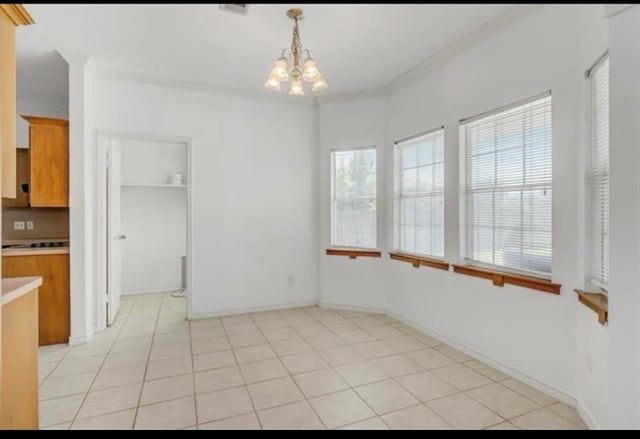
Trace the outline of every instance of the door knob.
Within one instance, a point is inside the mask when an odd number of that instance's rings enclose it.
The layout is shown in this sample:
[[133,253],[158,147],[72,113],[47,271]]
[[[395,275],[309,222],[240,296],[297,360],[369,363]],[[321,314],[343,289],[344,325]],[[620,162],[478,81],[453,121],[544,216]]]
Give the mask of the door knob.
[[120,240],[124,240],[126,239],[126,235],[119,235],[117,238]]

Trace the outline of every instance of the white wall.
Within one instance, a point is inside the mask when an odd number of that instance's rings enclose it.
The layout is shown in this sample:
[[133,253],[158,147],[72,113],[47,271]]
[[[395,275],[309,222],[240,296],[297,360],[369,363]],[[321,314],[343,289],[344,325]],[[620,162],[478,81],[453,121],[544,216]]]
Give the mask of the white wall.
[[640,76],[640,7],[635,5],[610,18],[610,138],[611,145],[610,158],[610,232],[609,331],[609,392],[607,402],[609,427],[625,429],[640,429],[640,296],[637,291],[640,280],[639,262],[640,258],[640,181],[637,176],[640,165],[640,149],[637,142],[640,137],[640,88],[637,83]]
[[[577,406],[584,419],[594,428],[607,428],[607,415],[606,411],[608,387],[608,328],[598,323],[593,311],[576,301],[576,326],[575,331],[576,345],[575,369]],[[580,22],[580,55],[579,70],[587,70],[608,48],[608,24],[602,7],[582,8],[582,14],[576,17]],[[579,210],[587,219],[590,214],[590,178],[591,132],[591,81],[585,78],[582,82],[583,86],[582,113],[583,121],[577,153],[578,178],[577,195]],[[586,279],[588,275],[591,229],[587,220],[578,224],[579,238],[576,254],[579,278]],[[576,286],[588,288],[585,283]]]
[[[323,103],[320,107],[320,143],[322,153],[343,143],[358,145],[370,141],[370,136],[385,139],[383,117],[387,120],[386,142],[381,145],[384,188],[379,197],[379,208],[382,212],[380,248],[383,252],[383,260],[363,262],[324,257],[320,273],[326,285],[320,289],[333,302],[343,304],[366,304],[370,293],[355,285],[362,278],[368,287],[375,285],[373,297],[378,297],[380,285],[386,284],[386,305],[390,311],[521,374],[570,401],[577,395],[576,374],[576,311],[578,307],[573,288],[582,286],[584,273],[579,247],[584,220],[576,193],[583,177],[577,161],[584,120],[584,69],[581,30],[596,28],[599,33],[606,25],[600,6],[550,6],[542,9],[486,39],[424,77],[389,93],[386,111],[375,106],[371,100],[355,99],[348,101]],[[445,175],[446,181],[445,232],[446,260],[460,263],[458,157],[458,120],[547,91],[553,92],[554,200],[553,280],[563,284],[562,294],[557,296],[512,286],[494,287],[489,281],[428,268],[415,269],[408,264],[389,260],[385,253],[393,249],[393,174],[390,170],[393,162],[392,142],[445,124]],[[595,334],[580,345],[581,352],[591,348],[594,355],[601,355],[603,337],[594,316],[583,312]],[[329,221],[326,211],[328,200],[326,193],[320,198],[325,246]],[[321,193],[328,185],[326,175],[327,159],[319,161],[325,169],[320,177]],[[593,369],[600,381],[606,373],[594,365]],[[364,265],[361,271],[353,271],[357,263]],[[593,45],[602,48],[601,38]],[[598,385],[590,394],[601,392]],[[600,407],[593,409],[600,415]]]
[[197,315],[312,301],[316,299],[315,217],[314,144],[315,132],[313,107],[174,88],[103,76],[98,82],[97,129],[189,137],[192,141],[193,253],[193,287],[190,313]]
[[[187,188],[171,187],[155,187],[123,186],[121,194],[121,231],[127,237],[122,243],[122,290],[124,294],[129,294],[175,290],[181,288],[181,257],[186,256],[187,244]],[[183,175],[183,181],[187,182],[187,144],[180,144],[130,140],[121,142],[121,181],[126,184],[167,184],[171,173],[178,172]]]
[[[319,167],[319,206],[318,211],[320,223],[319,244],[319,284],[320,294],[319,301],[324,304],[332,304],[376,310],[386,309],[384,277],[385,258],[360,258],[353,260],[343,256],[328,256],[323,253],[329,247],[331,234],[330,221],[331,210],[330,203],[331,197],[330,190],[331,180],[330,153],[332,149],[344,149],[367,146],[377,146],[377,188],[380,201],[384,186],[384,162],[382,158],[385,144],[385,98],[369,98],[350,102],[337,102],[324,104],[319,107],[318,122],[318,150],[317,163]],[[378,237],[378,248],[384,248],[384,202],[380,202],[377,207]]]
[[95,293],[97,289],[96,267],[94,210],[96,197],[94,180],[96,175],[96,157],[95,148],[90,147],[95,143],[95,113],[98,106],[95,93],[95,83],[94,79],[95,60],[87,56],[75,54],[65,54],[65,58],[69,64],[69,204],[70,230],[70,296],[71,330],[69,345],[85,343],[93,336],[96,325],[100,318],[97,313]]

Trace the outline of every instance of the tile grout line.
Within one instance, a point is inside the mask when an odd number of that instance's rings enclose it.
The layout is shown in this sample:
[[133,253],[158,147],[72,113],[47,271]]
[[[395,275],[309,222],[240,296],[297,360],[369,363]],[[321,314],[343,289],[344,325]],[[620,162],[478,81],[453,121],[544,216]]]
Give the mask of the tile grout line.
[[[142,395],[144,388],[149,367],[150,359],[153,348],[157,328],[160,317],[160,312],[162,308],[162,304],[164,301],[164,295],[162,295],[160,301],[160,305],[156,317],[153,334],[151,336],[151,342],[147,356],[147,360],[145,366],[142,383],[138,397],[138,402],[135,408],[135,412],[133,422],[131,428],[133,430],[135,430],[138,415],[141,401]],[[135,304],[139,303],[138,302],[139,298],[137,298]]]
[[[242,387],[246,393],[249,400],[252,406],[253,412],[259,427],[259,430],[263,430],[262,422],[261,422],[252,397],[249,391],[247,383],[237,358],[236,352],[231,343],[227,329],[221,317],[220,318],[221,326],[225,334],[229,344],[229,349],[233,356],[236,363],[237,368],[243,383],[243,386],[235,386],[238,387]],[[230,419],[237,416],[242,416],[246,414],[241,414],[223,418],[226,419]],[[219,422],[224,419],[211,420],[210,422]]]
[[187,320],[189,336],[189,342],[192,372],[193,395],[194,405],[194,414],[196,430],[199,430],[198,407],[197,399],[196,382],[196,375],[194,355],[193,348],[193,344],[191,323]]
[[[260,327],[256,323],[256,326],[266,341],[271,350],[275,353],[276,357],[283,367],[288,374],[288,378],[292,381],[302,396],[304,401],[306,402],[313,412],[325,430],[328,430],[327,426],[317,412],[315,408],[307,398],[305,394],[295,379],[286,366],[282,361],[280,356],[276,350],[273,347],[269,338],[265,336]],[[277,407],[270,407],[266,410],[275,408]],[[295,402],[284,404],[285,405],[295,403]],[[252,315],[251,316],[252,320],[255,322]],[[291,327],[295,333],[295,328]],[[290,327],[287,321],[287,327]],[[257,414],[255,415],[259,418]]]
[[[91,383],[88,389],[84,394],[82,401],[77,410],[73,418],[68,427],[68,430],[72,428],[74,423],[78,420],[78,416],[83,407],[92,388],[97,378],[101,371],[103,366],[107,359],[115,341],[118,336],[124,327],[124,323],[122,327],[118,329],[118,332],[114,338],[109,348],[95,374],[94,378]],[[132,309],[129,309],[123,321],[124,322],[128,319]],[[108,330],[108,328],[104,331]]]
[[[384,371],[380,369],[386,376],[386,378],[378,381],[375,381],[358,386],[354,386],[348,381],[335,369],[333,365],[329,365],[336,374],[342,378],[349,388],[371,411],[374,415],[373,417],[334,427],[334,430],[359,423],[370,419],[377,418],[392,431],[392,428],[385,421],[382,415],[377,412],[359,393],[357,390],[358,387],[362,387],[390,380],[399,386],[404,389],[400,384],[396,382],[394,377],[391,376]],[[386,415],[405,410],[409,408],[416,407],[423,405],[422,401],[416,397],[418,403],[385,413],[383,414]],[[368,359],[363,357],[362,360],[369,362],[378,358],[385,358],[397,355],[402,353],[395,353],[385,357],[373,357]],[[383,342],[364,328],[360,328],[367,333],[375,337],[377,341]],[[353,348],[353,344],[347,344],[347,346]],[[443,418],[443,422],[448,425],[448,424]],[[319,395],[316,397],[325,396],[327,395]],[[374,363],[373,366],[379,369]],[[390,346],[389,347],[395,351],[395,349]],[[335,335],[342,339],[338,334]],[[321,323],[322,325],[326,327],[326,325]],[[340,393],[340,391],[334,393]]]

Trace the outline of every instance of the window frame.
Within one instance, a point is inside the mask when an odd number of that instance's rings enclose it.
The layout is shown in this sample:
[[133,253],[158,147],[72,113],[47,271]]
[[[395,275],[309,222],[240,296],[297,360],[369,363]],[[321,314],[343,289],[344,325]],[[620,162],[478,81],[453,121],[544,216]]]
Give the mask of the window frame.
[[[376,145],[363,146],[338,148],[332,148],[329,155],[330,165],[330,216],[329,245],[328,249],[345,250],[350,250],[377,251],[379,244],[378,230],[379,224],[378,218],[379,210],[378,194],[379,174],[378,176],[379,164],[378,149]],[[374,247],[359,247],[336,244],[336,230],[335,226],[336,222],[336,198],[335,175],[336,177],[335,157],[335,153],[348,152],[365,151],[372,150],[375,152],[375,172],[376,176],[375,193],[374,197],[376,208],[376,220],[374,238]]]
[[[442,125],[435,128],[413,135],[394,142],[393,146],[394,192],[394,213],[393,217],[394,227],[394,239],[393,243],[394,253],[404,255],[413,256],[417,258],[427,259],[444,262],[446,254],[445,211],[446,200],[445,153],[445,126]],[[411,145],[418,142],[422,139],[439,132],[442,132],[442,160],[439,162],[430,162],[427,166],[431,166],[442,163],[442,189],[439,191],[433,191],[426,193],[432,197],[438,192],[442,198],[442,225],[443,229],[442,252],[442,256],[424,253],[407,251],[402,249],[402,201],[403,197],[402,188],[401,147]],[[410,198],[418,198],[417,194]],[[416,163],[416,169],[420,167]]]
[[[542,93],[466,118],[459,120],[458,130],[459,136],[459,212],[459,233],[460,239],[459,246],[461,258],[467,266],[519,276],[527,276],[547,280],[551,280],[553,276],[553,244],[554,240],[553,229],[554,216],[553,205],[553,132],[554,123],[553,96],[551,89]],[[550,171],[551,179],[549,186],[551,190],[551,225],[550,229],[551,235],[551,256],[550,271],[546,272],[516,268],[477,260],[470,257],[467,253],[467,212],[468,208],[467,203],[468,190],[467,185],[467,133],[466,129],[468,124],[480,120],[529,104],[547,97],[551,99],[550,107],[551,135],[551,167]]]
[[[588,81],[588,88],[589,100],[588,111],[589,129],[587,134],[589,139],[587,171],[588,178],[587,193],[588,193],[587,202],[589,207],[587,217],[586,240],[588,243],[588,251],[587,264],[585,268],[585,281],[589,287],[593,287],[600,292],[606,295],[608,294],[608,282],[604,282],[600,277],[594,275],[594,262],[598,247],[594,240],[595,217],[597,209],[600,215],[602,214],[600,210],[593,202],[594,178],[595,171],[593,158],[595,145],[594,106],[593,84],[594,78],[594,73],[606,62],[610,61],[609,51],[608,50],[603,53],[585,73],[585,76]],[[609,134],[609,139],[607,143],[607,162],[608,168],[606,174],[609,189],[608,200],[608,208],[607,216],[610,216],[610,180],[611,176],[610,169],[611,143]],[[610,225],[609,223],[606,246],[609,250],[610,256]],[[610,66],[609,68],[607,79],[609,87],[608,93],[610,98]],[[609,261],[607,273],[607,278],[609,277],[610,261]],[[608,130],[610,135],[610,118],[609,122]]]

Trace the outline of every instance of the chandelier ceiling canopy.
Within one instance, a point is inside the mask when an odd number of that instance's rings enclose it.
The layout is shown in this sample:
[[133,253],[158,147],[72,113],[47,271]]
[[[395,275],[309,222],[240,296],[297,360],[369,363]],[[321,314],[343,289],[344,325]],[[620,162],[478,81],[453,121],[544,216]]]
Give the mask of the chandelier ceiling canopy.
[[[318,68],[315,61],[311,56],[309,50],[302,48],[299,32],[299,22],[303,17],[303,13],[301,9],[294,8],[287,11],[287,16],[295,22],[292,32],[292,40],[290,49],[284,49],[280,57],[275,61],[273,69],[270,74],[264,85],[268,90],[281,91],[281,83],[291,80],[288,95],[300,96],[304,95],[303,81],[309,82],[313,82],[312,91],[321,91],[327,89],[328,85],[322,74]],[[306,52],[306,57],[301,68],[300,63],[300,57]],[[288,52],[289,57],[285,56]]]

